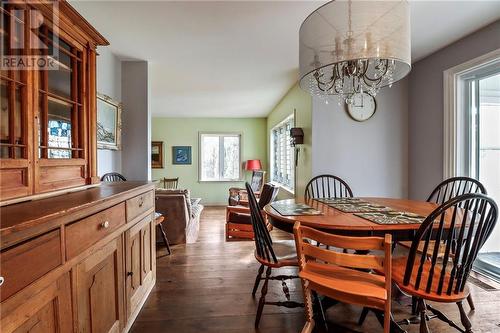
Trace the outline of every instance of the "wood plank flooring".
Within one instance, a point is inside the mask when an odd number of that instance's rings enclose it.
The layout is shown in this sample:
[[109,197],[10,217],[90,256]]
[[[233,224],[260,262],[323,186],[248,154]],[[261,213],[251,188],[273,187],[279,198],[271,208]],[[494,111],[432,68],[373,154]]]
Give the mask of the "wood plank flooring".
[[[179,332],[183,333],[200,332],[214,333],[245,332],[300,332],[304,323],[303,310],[266,306],[258,331],[254,329],[254,322],[258,300],[252,298],[251,291],[258,266],[253,256],[254,243],[249,241],[225,242],[224,233],[224,207],[206,207],[202,215],[199,240],[195,244],[172,246],[172,255],[159,257],[157,264],[157,283],[132,328],[130,332]],[[488,291],[471,284],[477,311],[471,314],[474,333],[489,333],[500,332],[500,291]],[[356,324],[361,308],[343,304],[339,304],[328,310],[329,332],[364,332],[368,333],[383,332],[374,316],[370,314],[362,327]],[[394,313],[397,321],[409,317],[409,299],[405,297],[393,301]],[[271,281],[267,300],[285,300],[279,281]],[[460,323],[458,311],[455,304],[443,305],[438,304],[434,306],[445,312],[456,322]],[[428,324],[434,333],[456,332],[446,324],[435,319]],[[293,300],[302,301],[300,283],[296,281],[288,283]],[[272,232],[273,238],[292,238],[288,234],[276,230]],[[419,332],[418,325],[405,326],[409,333]],[[164,255],[167,251],[159,247],[158,256]]]

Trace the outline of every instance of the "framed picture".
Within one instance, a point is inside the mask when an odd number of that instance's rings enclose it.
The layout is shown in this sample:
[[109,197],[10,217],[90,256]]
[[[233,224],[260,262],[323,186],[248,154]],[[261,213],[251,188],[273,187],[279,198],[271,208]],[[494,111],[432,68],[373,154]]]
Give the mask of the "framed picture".
[[152,141],[151,146],[151,164],[152,168],[163,168],[163,142],[161,141]]
[[188,165],[192,164],[191,150],[191,146],[174,146],[172,147],[173,151],[172,155],[173,157],[173,164],[181,164]]
[[97,94],[97,147],[100,149],[121,150],[121,121],[122,103],[114,101],[108,96],[100,94]]

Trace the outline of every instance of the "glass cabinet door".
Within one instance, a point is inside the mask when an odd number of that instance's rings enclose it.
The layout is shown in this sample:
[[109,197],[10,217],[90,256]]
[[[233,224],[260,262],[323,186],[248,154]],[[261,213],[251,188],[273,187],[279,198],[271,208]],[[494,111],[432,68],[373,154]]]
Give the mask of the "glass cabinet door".
[[[21,70],[9,69],[2,68],[0,71],[0,159],[26,159],[26,140],[24,123],[26,114],[26,79],[26,72]],[[14,10],[6,5],[2,4],[1,11],[1,26],[2,54],[7,55],[22,55],[24,49],[22,44],[24,40],[23,36],[25,27],[25,12],[21,8]]]
[[83,158],[83,142],[81,126],[83,113],[82,102],[83,93],[82,88],[82,52],[69,44],[61,37],[55,37],[46,25],[39,28],[39,38],[49,47],[44,51],[55,66],[38,72],[39,120],[38,124],[39,134],[39,158],[48,159],[60,159]]

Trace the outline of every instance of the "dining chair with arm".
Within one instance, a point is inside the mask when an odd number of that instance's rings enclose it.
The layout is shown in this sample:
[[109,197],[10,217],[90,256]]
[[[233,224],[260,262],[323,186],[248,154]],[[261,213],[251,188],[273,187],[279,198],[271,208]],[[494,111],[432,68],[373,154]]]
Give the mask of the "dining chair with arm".
[[[448,201],[453,198],[464,194],[473,193],[488,194],[483,184],[479,181],[475,179],[467,177],[453,177],[445,180],[438,185],[431,193],[427,199],[427,202],[435,203],[440,205]],[[475,307],[471,294],[468,294],[467,301],[470,307],[473,311]],[[411,246],[411,242],[407,241],[403,242],[399,242],[398,244],[409,249]],[[412,313],[415,313],[416,309],[416,300],[413,298],[412,307]],[[442,257],[444,254],[444,245],[441,243],[441,251],[438,252]],[[422,243],[418,248],[421,252],[423,248],[423,244]],[[431,239],[431,245],[433,245],[433,241]],[[429,256],[433,255],[429,252]]]
[[[296,222],[294,226],[294,233],[299,263],[299,275],[301,279],[305,302],[306,320],[302,333],[312,332],[315,325],[313,318],[312,299],[312,292],[346,303],[362,306],[372,309],[379,314],[383,313],[384,333],[390,332],[391,320],[391,266],[392,238],[389,233],[384,237],[352,237],[329,234],[306,226],[302,226],[300,222]],[[350,254],[318,247],[310,244],[310,239],[334,248],[349,248],[361,251],[368,251],[379,250],[382,254]],[[375,270],[384,273],[378,275],[364,270]]]
[[[420,316],[420,333],[426,333],[430,332],[427,322],[427,311],[431,312],[439,319],[447,323],[461,332],[472,333],[472,325],[465,312],[462,303],[469,294],[467,281],[474,262],[481,248],[490,235],[496,223],[498,216],[498,207],[492,199],[482,194],[468,193],[454,198],[444,203],[434,210],[422,223],[413,240],[407,257],[403,257],[393,260],[393,280],[401,291],[417,299],[417,309]],[[446,303],[456,303],[459,310],[463,329],[456,324],[444,314],[427,303],[427,301]]]
[[332,175],[325,174],[314,177],[310,180],[306,186],[304,195],[306,199],[323,198],[336,198],[353,197],[353,193],[350,187],[344,180],[339,177]]
[[[295,275],[279,275],[271,276],[272,270],[274,269],[298,267],[298,263],[293,240],[281,240],[273,242],[266,224],[264,220],[262,211],[258,203],[254,193],[249,183],[246,183],[246,187],[251,215],[251,221],[254,233],[255,250],[254,255],[260,266],[255,281],[252,293],[254,297],[262,278],[262,274],[266,268],[263,286],[262,287],[255,322],[255,327],[258,327],[263,311],[264,305],[268,305],[283,306],[289,308],[302,307],[304,304],[290,300],[290,293],[285,281],[289,279],[299,278]],[[268,290],[268,284],[270,280],[278,280],[282,282],[282,288],[287,301],[266,301],[266,297]]]

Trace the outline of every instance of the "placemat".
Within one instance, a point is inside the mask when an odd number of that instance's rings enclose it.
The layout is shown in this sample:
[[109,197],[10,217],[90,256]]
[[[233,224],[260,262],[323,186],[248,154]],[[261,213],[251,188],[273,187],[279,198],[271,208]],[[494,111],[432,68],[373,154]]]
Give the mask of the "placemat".
[[271,207],[277,211],[280,215],[285,216],[291,216],[312,215],[322,215],[322,212],[315,209],[305,204],[289,203],[276,202],[271,204]]
[[378,224],[385,224],[383,225],[392,224],[409,224],[422,223],[425,219],[425,217],[413,213],[396,211],[391,211],[389,212],[380,212],[362,213],[358,213],[354,214],[354,215],[365,219]]
[[356,198],[323,198],[321,199],[314,199],[320,202],[324,203],[333,208],[346,213],[371,212],[386,212],[393,211],[393,209],[389,207],[382,205],[374,204],[367,201]]

